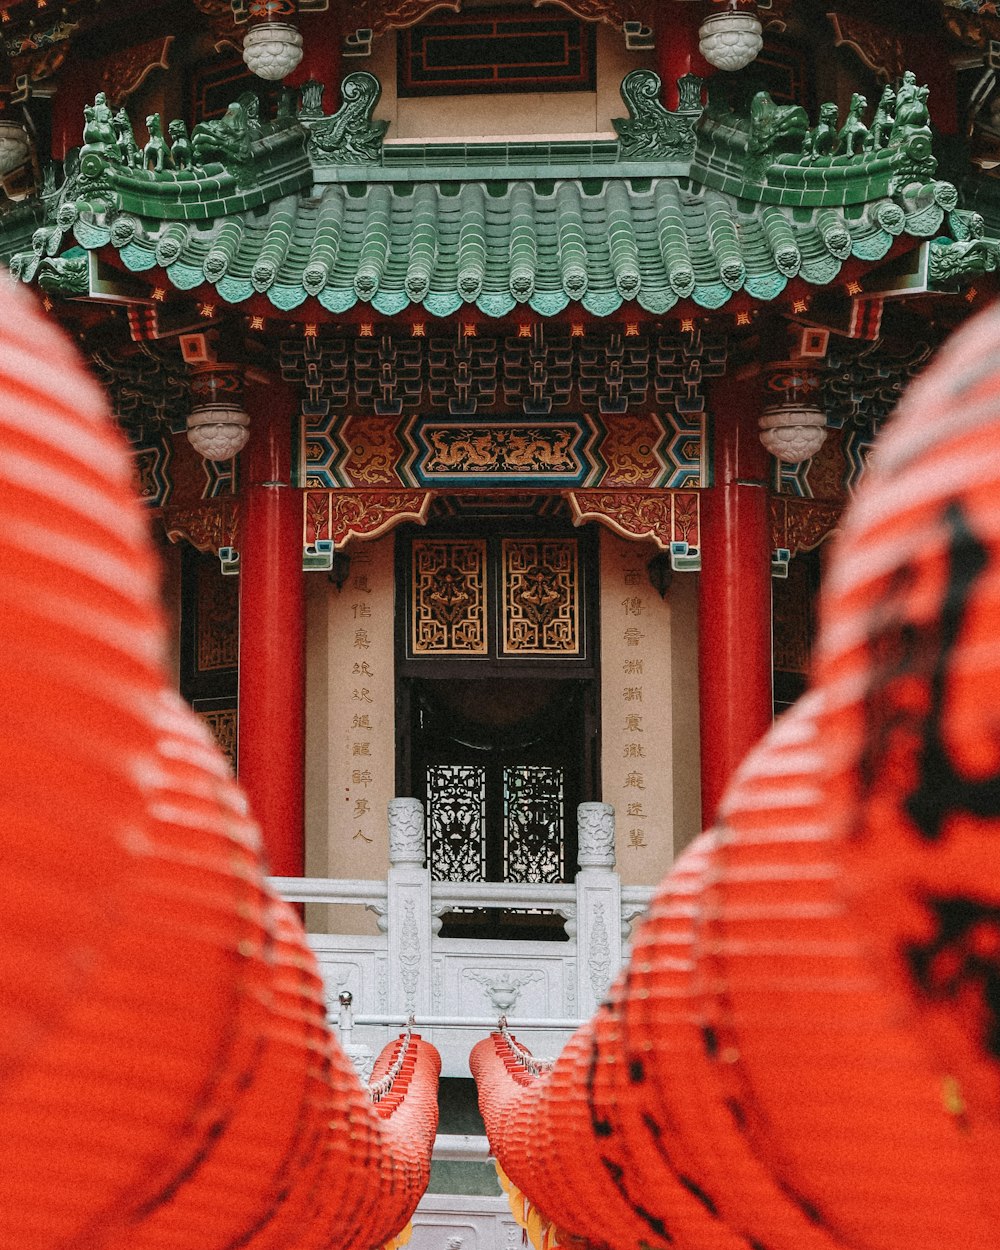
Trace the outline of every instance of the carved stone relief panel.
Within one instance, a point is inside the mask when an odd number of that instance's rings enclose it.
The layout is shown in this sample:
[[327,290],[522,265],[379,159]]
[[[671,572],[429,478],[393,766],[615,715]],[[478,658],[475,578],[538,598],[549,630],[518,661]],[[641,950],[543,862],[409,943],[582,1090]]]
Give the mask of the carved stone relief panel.
[[563,1010],[563,979],[566,974],[562,958],[541,954],[536,943],[516,943],[518,950],[501,962],[472,953],[447,953],[445,970],[445,1014],[479,1017],[505,1014],[522,1017],[560,1016]]

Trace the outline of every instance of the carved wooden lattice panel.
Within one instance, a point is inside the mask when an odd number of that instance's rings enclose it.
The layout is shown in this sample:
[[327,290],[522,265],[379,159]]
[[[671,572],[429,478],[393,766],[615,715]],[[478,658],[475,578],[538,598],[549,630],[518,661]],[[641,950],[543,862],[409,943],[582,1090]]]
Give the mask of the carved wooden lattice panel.
[[503,782],[504,822],[504,880],[537,884],[558,883],[564,880],[564,776],[561,768],[539,765],[524,765],[504,769]]
[[210,730],[216,742],[228,760],[235,775],[237,764],[237,736],[238,716],[236,708],[215,710],[205,711],[198,710],[198,714]]
[[428,848],[427,853],[432,879],[443,881],[482,881],[486,879],[486,841],[485,836],[486,774],[484,767],[476,765],[428,765],[426,779],[427,791],[426,814]]
[[505,654],[574,656],[580,654],[578,547],[574,539],[506,539],[503,543],[503,632],[502,649]]
[[478,655],[487,653],[487,615],[486,544],[484,540],[442,540],[414,541],[412,551],[411,653],[415,655]]
[[197,583],[196,630],[196,668],[201,673],[236,668],[238,661],[238,579],[219,576],[217,564],[213,561],[214,567],[199,566]]

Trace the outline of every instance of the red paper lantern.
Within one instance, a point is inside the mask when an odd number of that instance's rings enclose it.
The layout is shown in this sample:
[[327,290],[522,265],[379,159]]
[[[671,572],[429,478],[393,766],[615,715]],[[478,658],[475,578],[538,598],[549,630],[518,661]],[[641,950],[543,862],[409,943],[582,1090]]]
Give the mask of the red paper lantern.
[[436,1125],[437,1052],[417,1037],[409,1044],[388,1117],[376,1110],[326,1026],[322,984],[297,918],[266,886],[259,856],[259,835],[224,761],[191,711],[166,687],[154,568],[122,448],[106,427],[102,398],[62,339],[24,295],[4,291],[0,308],[0,607],[6,642],[0,670],[0,824],[5,868],[0,877],[0,1245],[36,1250],[72,1245],[140,1250],[329,1247],[370,1250],[400,1233],[426,1186]]
[[549,1074],[522,1086],[505,1070],[503,1038],[478,1046],[472,1055],[487,1132],[503,1171],[539,1212],[566,1232],[615,1247],[766,1247],[770,1250],[934,1250],[942,1245],[991,1250],[1000,1231],[1000,860],[1000,376],[991,362],[1000,316],[996,310],[967,329],[908,398],[876,455],[871,481],[852,510],[829,574],[816,690],[782,718],[744,764],[722,805],[719,827],[695,842],[661,886],[607,1006],[575,1035]]

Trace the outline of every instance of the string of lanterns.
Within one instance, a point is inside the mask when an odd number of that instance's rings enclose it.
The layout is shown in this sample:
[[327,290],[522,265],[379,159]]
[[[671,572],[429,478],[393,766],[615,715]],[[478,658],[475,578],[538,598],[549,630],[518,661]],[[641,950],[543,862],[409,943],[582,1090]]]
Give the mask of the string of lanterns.
[[1000,766],[993,718],[1000,681],[1000,514],[997,459],[983,452],[1000,441],[1000,384],[989,354],[1000,324],[997,310],[972,323],[909,393],[879,448],[873,473],[848,516],[828,577],[815,690],[780,719],[738,772],[713,829],[697,838],[664,881],[634,942],[631,960],[597,1015],[576,1033],[548,1074],[532,1075],[500,1032],[476,1045],[471,1060],[492,1151],[510,1186],[522,1197],[537,1247],[577,1240],[639,1250],[835,1250],[935,1250],[943,1244],[990,1250],[1000,1228],[1000,995],[1000,890],[995,869],[1000,812]]
[[0,567],[6,662],[0,665],[0,826],[4,831],[4,870],[0,882],[0,1244],[30,1250],[75,1246],[161,1250],[173,1247],[373,1250],[401,1234],[427,1184],[437,1121],[438,1052],[413,1033],[388,1046],[375,1065],[375,1080],[392,1073],[376,1105],[327,1028],[323,985],[297,915],[268,888],[261,865],[259,833],[223,758],[194,714],[167,685],[155,566],[123,447],[112,433],[103,397],[63,338],[24,292],[8,287],[0,297]]

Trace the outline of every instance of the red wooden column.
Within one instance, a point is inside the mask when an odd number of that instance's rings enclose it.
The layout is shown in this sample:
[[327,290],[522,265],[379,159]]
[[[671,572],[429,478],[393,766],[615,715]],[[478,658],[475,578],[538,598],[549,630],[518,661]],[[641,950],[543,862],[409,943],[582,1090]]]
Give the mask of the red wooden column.
[[702,494],[701,511],[702,566],[699,583],[699,667],[702,824],[709,827],[728,780],[748,750],[770,726],[772,715],[771,592],[769,514],[766,484],[769,457],[757,437],[761,400],[760,378],[742,377],[735,371],[715,382],[708,397],[714,435],[714,485]]
[[64,161],[68,151],[81,145],[84,126],[84,106],[93,102],[100,85],[100,64],[82,63],[71,48],[66,63],[60,71],[57,88],[52,100],[51,125],[51,152],[53,160]]
[[311,78],[324,84],[323,108],[328,115],[336,112],[340,106],[340,84],[343,73],[342,58],[342,44],[345,33],[340,0],[329,0],[328,9],[322,12],[299,14],[297,24],[303,39],[303,59],[286,81],[291,86],[300,86]]
[[244,456],[240,535],[240,625],[238,755],[239,777],[262,829],[269,872],[282,876],[298,876],[304,873],[304,770],[305,686],[304,676],[305,608],[302,556],[303,531],[301,494],[291,483],[291,454],[293,423],[299,403],[291,389],[274,383],[266,385],[247,382],[244,403],[251,418],[250,437]]
[[708,11],[707,6],[690,0],[661,0],[657,13],[655,37],[656,42],[657,70],[661,79],[662,103],[667,110],[676,110],[678,103],[677,79],[692,74],[707,80],[716,71],[701,55],[699,49],[699,26]]

